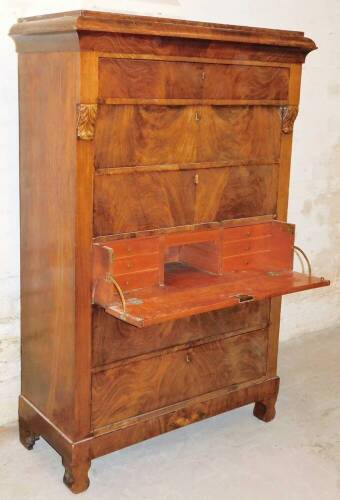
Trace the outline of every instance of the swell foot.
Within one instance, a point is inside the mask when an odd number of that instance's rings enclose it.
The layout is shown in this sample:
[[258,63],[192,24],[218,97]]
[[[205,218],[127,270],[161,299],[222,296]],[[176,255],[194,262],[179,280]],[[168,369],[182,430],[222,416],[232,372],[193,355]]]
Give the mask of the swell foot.
[[276,414],[275,405],[276,401],[276,397],[269,400],[256,402],[254,408],[253,413],[255,417],[265,422],[269,422],[274,419],[274,418]]
[[67,460],[63,459],[63,463],[65,470],[63,481],[66,486],[74,493],[80,493],[84,491],[88,488],[90,483],[88,475],[88,471],[90,467],[91,461],[87,460],[78,464],[73,464],[68,462]]
[[28,450],[32,450],[34,446],[36,441],[39,439],[39,435],[35,434],[35,433],[28,429],[27,425],[21,420],[19,420],[19,437],[20,441],[24,447]]

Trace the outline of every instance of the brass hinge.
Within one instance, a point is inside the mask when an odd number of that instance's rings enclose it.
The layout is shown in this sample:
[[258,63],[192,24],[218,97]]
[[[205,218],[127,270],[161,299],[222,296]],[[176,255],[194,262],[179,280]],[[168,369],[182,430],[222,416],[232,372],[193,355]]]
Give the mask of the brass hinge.
[[281,109],[281,129],[283,133],[288,134],[292,133],[295,120],[298,114],[298,106],[282,106]]
[[82,140],[93,140],[95,131],[95,126],[97,111],[97,104],[78,104],[77,131],[77,137]]

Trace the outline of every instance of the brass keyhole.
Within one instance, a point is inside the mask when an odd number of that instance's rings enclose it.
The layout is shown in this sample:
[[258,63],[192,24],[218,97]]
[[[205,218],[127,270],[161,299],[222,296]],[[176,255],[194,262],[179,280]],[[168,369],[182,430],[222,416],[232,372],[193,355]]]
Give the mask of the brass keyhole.
[[186,361],[187,363],[191,363],[192,360],[190,355],[188,353],[186,356]]
[[195,121],[199,122],[201,119],[201,117],[200,112],[199,114],[196,110],[195,115]]
[[194,183],[196,186],[199,182],[199,174],[195,174],[194,177]]
[[204,80],[206,76],[205,72],[202,72],[201,76],[202,80]]

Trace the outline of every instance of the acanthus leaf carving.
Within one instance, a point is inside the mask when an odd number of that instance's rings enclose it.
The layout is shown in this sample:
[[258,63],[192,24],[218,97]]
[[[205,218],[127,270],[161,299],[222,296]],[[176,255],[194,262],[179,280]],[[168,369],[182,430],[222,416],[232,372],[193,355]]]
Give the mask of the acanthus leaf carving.
[[298,106],[284,106],[282,107],[281,108],[281,128],[283,133],[288,134],[292,133],[295,120],[298,114]]
[[77,137],[82,140],[91,140],[94,138],[95,126],[97,111],[97,104],[79,104],[78,107],[77,133]]

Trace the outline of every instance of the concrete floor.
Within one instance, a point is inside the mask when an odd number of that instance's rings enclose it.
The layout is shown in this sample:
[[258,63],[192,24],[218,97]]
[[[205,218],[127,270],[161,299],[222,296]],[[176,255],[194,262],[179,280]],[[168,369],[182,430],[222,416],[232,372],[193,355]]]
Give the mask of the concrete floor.
[[[252,417],[252,406],[244,407],[142,443],[93,461],[90,473],[91,487],[81,498],[129,500],[340,500],[340,329],[307,336],[281,344],[280,361],[281,388],[277,408],[277,417],[273,422],[266,424]],[[59,456],[42,440],[38,441],[33,451],[27,451],[18,442],[16,425],[0,429],[0,500],[32,499],[36,500],[76,498],[62,484],[63,471]]]

